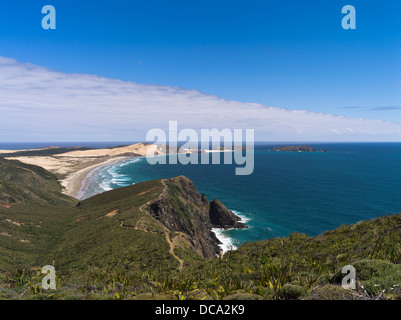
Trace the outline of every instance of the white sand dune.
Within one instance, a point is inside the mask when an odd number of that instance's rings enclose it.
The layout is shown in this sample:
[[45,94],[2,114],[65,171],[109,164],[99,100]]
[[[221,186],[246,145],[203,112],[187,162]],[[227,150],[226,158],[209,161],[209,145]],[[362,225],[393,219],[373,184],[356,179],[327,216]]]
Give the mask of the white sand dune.
[[[146,143],[139,143],[122,147],[106,149],[100,149],[73,151],[52,156],[22,156],[8,157],[5,159],[13,160],[17,160],[27,164],[39,166],[55,174],[59,177],[61,183],[65,188],[64,193],[76,197],[83,186],[82,185],[88,174],[100,166],[108,165],[135,156],[146,156],[148,150],[155,154],[162,154],[161,150],[158,146]],[[11,150],[1,150],[1,153],[11,153]],[[21,150],[12,150],[14,153]],[[31,149],[34,150],[41,150],[39,149]]]
[[159,154],[158,146],[146,143],[138,143],[132,145],[114,148],[112,149],[98,149],[88,150],[72,151],[65,153],[57,155],[58,158],[63,157],[85,158],[88,157],[103,157],[107,156],[111,157],[127,155],[131,154],[135,154],[139,156],[146,156],[147,149],[150,149],[156,153],[154,154]]

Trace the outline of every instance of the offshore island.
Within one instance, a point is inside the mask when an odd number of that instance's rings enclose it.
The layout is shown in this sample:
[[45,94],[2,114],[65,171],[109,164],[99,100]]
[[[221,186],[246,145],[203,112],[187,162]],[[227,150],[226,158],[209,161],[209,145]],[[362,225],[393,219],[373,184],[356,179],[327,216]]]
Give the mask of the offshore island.
[[276,147],[272,149],[274,151],[287,152],[328,152],[325,150],[320,149],[319,151],[318,151],[314,148],[308,145],[300,145],[298,146],[292,145],[290,146],[284,146]]
[[[133,145],[102,149],[52,147],[30,150],[0,150],[0,299],[192,299],[349,299],[353,300],[386,299],[401,299],[401,250],[401,215],[392,215],[341,227],[313,237],[295,232],[288,237],[245,243],[237,249],[222,254],[213,228],[246,228],[239,218],[216,199],[209,201],[188,178],[181,176],[144,182],[102,193],[84,200],[78,199],[88,177],[101,167],[131,157],[144,156],[148,148],[158,148],[149,144],[141,143]],[[41,267],[51,264],[57,271],[57,289],[48,291],[41,287]],[[341,288],[342,266],[351,264],[359,273],[355,290]]]

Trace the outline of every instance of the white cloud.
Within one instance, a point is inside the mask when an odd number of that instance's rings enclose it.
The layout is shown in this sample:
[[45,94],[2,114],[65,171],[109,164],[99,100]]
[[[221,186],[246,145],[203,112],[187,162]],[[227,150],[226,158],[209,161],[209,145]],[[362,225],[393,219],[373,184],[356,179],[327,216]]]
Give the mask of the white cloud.
[[270,107],[260,104],[229,101],[194,90],[188,90],[176,87],[140,84],[85,74],[67,74],[30,64],[24,64],[12,59],[0,57],[0,141],[39,141],[144,140],[148,130],[154,128],[167,128],[169,120],[178,120],[179,129],[188,128],[231,128],[254,129],[257,140],[338,141],[401,141],[401,124],[383,121],[349,118],[327,114]]

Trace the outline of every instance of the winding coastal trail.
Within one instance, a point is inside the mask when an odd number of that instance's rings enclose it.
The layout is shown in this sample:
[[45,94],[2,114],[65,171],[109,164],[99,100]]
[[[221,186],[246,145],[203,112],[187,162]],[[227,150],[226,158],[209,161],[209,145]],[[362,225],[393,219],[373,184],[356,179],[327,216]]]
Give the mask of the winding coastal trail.
[[[171,240],[169,234],[169,232],[165,231],[165,233],[166,239],[169,244],[170,248],[169,250],[170,254],[174,256],[178,261],[180,265],[179,266],[179,270],[181,270],[182,269],[184,265],[184,261],[180,258],[174,253],[175,246]],[[167,229],[166,227],[165,229]]]
[[[5,157],[9,160],[17,160],[27,164],[39,166],[55,174],[63,188],[62,193],[79,200],[83,198],[85,190],[90,182],[90,178],[98,171],[105,167],[110,166],[130,158],[146,157],[149,154],[160,155],[165,154],[162,145],[156,145],[142,142],[131,145],[99,149],[91,148],[87,150],[74,150],[74,148],[66,148],[71,150],[61,153],[57,153],[58,147],[45,148],[41,149],[19,150],[14,151],[6,150],[0,150],[0,153],[12,153],[13,157]],[[163,232],[169,247],[169,252],[179,263],[179,269],[182,269],[185,262],[174,253],[176,246],[170,237],[170,230],[159,222],[161,229],[159,232],[149,230],[141,224],[142,218],[137,221],[136,226],[127,225],[123,220],[119,219],[121,227],[131,228],[148,232],[161,234]],[[118,211],[115,210],[102,217],[109,218],[118,217]],[[139,208],[140,212],[146,215],[150,214],[144,209],[151,202],[149,201]],[[167,193],[167,186],[162,179],[163,189],[158,199]],[[153,192],[156,188],[154,187],[137,195],[140,196]],[[9,208],[9,204],[0,204],[1,207]],[[81,221],[88,217],[80,217],[76,221]],[[25,151],[22,155],[18,155],[20,151]]]
[[[168,230],[164,225],[163,227],[166,239],[169,244],[170,248],[169,251],[171,255],[172,255],[178,260],[179,264],[179,268],[180,270],[182,269],[184,265],[184,261],[180,258],[174,253],[175,247],[174,243],[171,241],[170,236],[170,230]],[[159,200],[161,196],[167,192],[167,185],[166,185],[164,180],[161,180],[162,183],[164,187],[163,191],[160,195],[159,198]],[[143,210],[143,206],[139,209]]]
[[[175,251],[175,246],[173,242],[171,241],[170,236],[170,230],[164,226],[162,224],[163,232],[165,236],[166,240],[169,245],[169,252],[179,263],[179,270],[182,270],[184,266],[184,261],[175,254],[174,249]],[[120,226],[123,227],[130,228],[136,230],[158,234],[158,232],[154,231],[147,230],[143,228],[139,227],[140,222],[141,224],[142,218],[139,218],[135,226],[130,226],[125,224],[123,220],[118,220],[121,222]],[[144,209],[150,202],[155,200],[151,200],[144,204],[138,209],[145,214],[149,213]],[[162,183],[164,187],[164,188],[160,195],[159,194],[159,199],[166,191],[167,186],[166,185],[164,181],[162,179]],[[142,193],[143,194],[150,192],[155,189],[154,188]]]

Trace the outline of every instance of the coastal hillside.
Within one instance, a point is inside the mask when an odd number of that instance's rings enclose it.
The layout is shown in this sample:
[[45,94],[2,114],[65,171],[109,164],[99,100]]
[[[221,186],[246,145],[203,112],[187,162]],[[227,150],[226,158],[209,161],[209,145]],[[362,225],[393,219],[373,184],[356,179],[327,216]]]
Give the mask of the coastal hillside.
[[58,241],[60,236],[65,231],[65,223],[75,204],[76,200],[66,196],[61,193],[62,188],[57,179],[53,174],[40,167],[24,164],[18,161],[0,159],[0,270],[13,270],[24,267],[30,267],[45,263],[47,254]]
[[205,196],[200,194],[190,180],[182,176],[170,179],[150,181],[106,192],[80,202],[61,193],[62,189],[55,175],[39,167],[0,158],[0,234],[3,245],[0,252],[0,268],[6,271],[55,263],[58,270],[81,270],[89,266],[116,267],[139,270],[153,268],[181,269],[187,262],[214,257],[219,254],[219,241],[211,230],[215,227],[245,227],[233,213],[216,199],[209,203]]
[[[61,193],[62,188],[54,175],[41,168],[14,161],[0,159],[0,298],[11,299],[258,299],[401,299],[401,214],[387,216],[340,227],[311,238],[305,234],[293,233],[288,237],[245,243],[236,250],[219,256],[219,242],[211,231],[213,227],[247,227],[218,200],[208,201],[186,177],[181,176],[170,179],[154,180],[106,192],[80,202]],[[41,267],[49,264],[54,265],[57,273],[57,289],[50,292],[41,287]],[[353,265],[357,272],[357,286],[354,291],[341,288],[341,267]]]
[[[172,179],[156,180],[135,184],[131,186],[117,189],[94,196],[77,204],[70,225],[70,229],[65,235],[63,240],[57,248],[55,259],[64,268],[82,269],[89,265],[109,267],[119,266],[128,269],[143,270],[151,268],[181,269],[186,263],[196,260],[215,257],[219,252],[219,241],[211,230],[218,225],[211,223],[210,215],[216,212],[210,210],[211,206],[205,196],[199,193],[192,182],[185,177],[181,176]],[[223,219],[232,213],[220,204],[221,211],[219,215]],[[232,227],[245,227],[236,221],[232,221]]]

